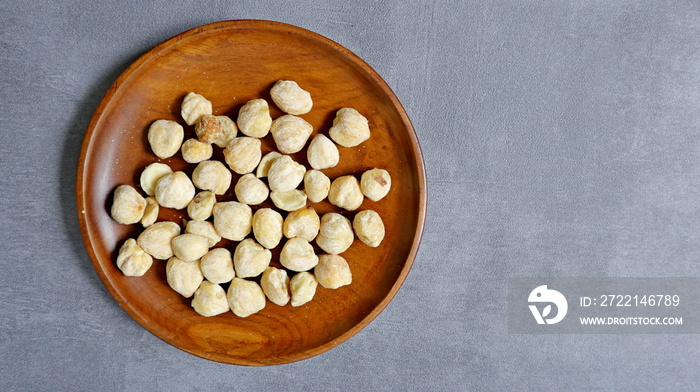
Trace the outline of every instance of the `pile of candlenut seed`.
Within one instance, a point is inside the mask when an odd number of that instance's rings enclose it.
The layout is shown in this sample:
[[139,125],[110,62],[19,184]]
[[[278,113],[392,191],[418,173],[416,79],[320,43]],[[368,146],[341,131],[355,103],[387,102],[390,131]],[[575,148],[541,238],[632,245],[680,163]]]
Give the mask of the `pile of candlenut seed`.
[[[332,290],[352,282],[351,268],[341,254],[351,246],[355,235],[369,247],[377,247],[384,238],[385,230],[381,217],[373,210],[359,211],[352,222],[341,214],[331,212],[319,217],[312,205],[327,198],[335,206],[351,211],[356,210],[366,197],[374,201],[382,199],[392,186],[388,171],[375,168],[363,173],[360,180],[350,174],[331,181],[321,170],[337,166],[340,156],[337,145],[353,148],[371,137],[367,119],[353,108],[339,109],[327,136],[320,133],[310,141],[307,151],[309,170],[288,156],[303,150],[313,130],[312,126],[298,115],[309,113],[313,104],[310,94],[293,81],[279,81],[270,89],[274,104],[287,114],[273,120],[266,100],[254,99],[241,106],[236,123],[228,117],[212,115],[212,103],[201,95],[191,92],[182,100],[181,115],[188,126],[194,125],[197,138],[184,141],[184,126],[169,120],[157,120],[148,129],[148,140],[153,153],[163,160],[180,151],[185,162],[197,165],[191,176],[158,162],[147,165],[140,177],[140,187],[146,197],[131,185],[120,185],[114,192],[111,217],[121,224],[142,224],[144,229],[136,239],[130,238],[123,243],[115,263],[126,276],[142,276],[152,265],[153,259],[168,260],[166,267],[167,282],[175,291],[187,298],[193,296],[192,307],[202,316],[214,316],[231,310],[241,318],[263,310],[266,298],[278,305],[300,306],[313,299],[318,284]],[[156,222],[161,208],[186,209],[188,216],[183,233],[179,224],[169,221]],[[223,195],[229,190],[232,180],[232,171],[241,175],[234,187],[236,201],[217,201],[217,195]],[[278,150],[262,156],[260,139],[271,133]],[[270,266],[272,250],[279,245],[283,237],[287,238],[278,257],[283,270]],[[237,242],[233,255],[227,248],[215,247],[222,238]],[[213,145],[222,148],[226,164],[212,159]],[[255,212],[249,207],[263,203],[269,197],[277,209],[258,208]],[[317,255],[312,245],[313,240],[326,254]],[[221,284],[229,284],[227,293]],[[278,210],[288,212],[285,218]],[[297,189],[303,181],[303,190]]]

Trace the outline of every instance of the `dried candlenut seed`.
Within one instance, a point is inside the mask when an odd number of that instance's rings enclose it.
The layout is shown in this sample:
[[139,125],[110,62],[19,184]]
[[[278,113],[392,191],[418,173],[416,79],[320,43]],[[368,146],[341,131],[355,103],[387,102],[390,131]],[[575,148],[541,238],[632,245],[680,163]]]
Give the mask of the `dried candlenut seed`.
[[269,186],[272,191],[284,192],[293,190],[300,184],[304,177],[306,170],[304,166],[294,161],[290,156],[284,155],[275,160],[270,167],[268,173],[267,173]]
[[263,177],[267,177],[269,169],[273,162],[278,158],[283,155],[275,151],[272,151],[263,156],[257,168],[256,172],[256,176],[260,178]]
[[362,242],[371,247],[377,247],[382,241],[385,235],[385,230],[383,222],[379,214],[372,210],[365,210],[358,213],[353,220],[353,228],[357,236]]
[[173,172],[169,166],[165,164],[161,163],[152,163],[145,168],[140,177],[140,185],[142,189],[147,195],[152,196],[155,194],[155,188],[159,180],[164,176]]
[[286,305],[290,299],[289,290],[288,286],[290,280],[285,270],[279,269],[272,267],[267,267],[261,278],[260,284],[265,294],[270,301],[280,306]]
[[173,222],[165,221],[167,222],[159,222],[149,226],[141,233],[137,239],[137,242],[140,247],[154,258],[162,260],[166,260],[174,255],[171,244],[171,239],[180,234],[180,226]]
[[336,289],[342,286],[349,285],[352,281],[352,276],[351,271],[347,262],[342,256],[329,254],[320,255],[318,264],[314,270],[315,277],[320,285],[328,289]]
[[147,202],[138,192],[136,189],[129,185],[120,185],[114,190],[113,203],[111,209],[111,217],[120,224],[130,224],[137,223],[142,219]]
[[253,281],[250,281],[238,278],[234,278],[229,287],[227,294],[228,303],[233,313],[240,317],[247,317],[261,310],[265,307],[265,296],[259,285]]
[[317,134],[312,140],[307,150],[307,158],[310,166],[317,170],[325,169],[333,167],[337,165],[339,161],[339,152],[336,144],[323,134]]
[[183,234],[175,237],[171,240],[171,244],[175,257],[187,262],[195,261],[203,256],[208,252],[209,248],[208,244],[209,242],[206,237],[195,234]]
[[294,81],[280,80],[272,87],[270,94],[275,104],[283,111],[290,114],[299,115],[308,113],[311,109],[313,105],[313,101],[309,92],[303,89]]
[[[371,136],[368,119],[354,109],[345,107],[337,111],[331,127],[326,135],[318,134],[311,140],[314,126],[299,116],[308,113],[313,107],[312,95],[292,80],[278,80],[270,91],[270,96],[279,109],[286,113],[273,121],[268,102],[263,99],[252,99],[242,106],[235,121],[225,115],[213,115],[213,104],[201,95],[191,92],[183,98],[181,116],[197,136],[184,141],[185,129],[177,122],[163,119],[153,122],[147,130],[147,139],[153,153],[161,159],[171,158],[179,151],[191,168],[174,171],[164,163],[153,163],[145,167],[140,177],[140,186],[148,197],[144,198],[134,187],[123,185],[115,188],[110,213],[115,221],[126,224],[141,223],[144,229],[138,237],[127,239],[120,247],[116,264],[126,276],[143,276],[156,259],[167,260],[166,279],[171,288],[186,298],[192,297],[191,305],[201,316],[210,317],[227,312],[229,308],[239,317],[246,317],[263,309],[267,299],[280,306],[302,306],[312,300],[319,285],[333,289],[352,283],[352,273],[346,260],[341,256],[354,242],[355,235],[369,247],[378,247],[386,236],[383,220],[376,211],[366,210],[356,213],[352,222],[342,214],[331,212],[320,217],[313,206],[306,206],[307,202],[320,203],[326,199],[335,206],[350,211],[358,210],[366,197],[375,202],[384,198],[391,188],[391,177],[385,169],[372,168],[360,176],[347,175],[331,180],[322,170],[336,167],[341,159],[338,145],[350,148],[358,146]],[[157,222],[161,207],[180,210],[186,207],[188,216],[179,216],[186,230],[174,222]],[[277,150],[263,154],[262,140],[270,132]],[[216,201],[229,193],[234,172],[240,175],[232,191],[236,201]],[[289,155],[302,153],[308,142],[306,157],[310,170]],[[213,248],[223,240],[235,241],[235,249]],[[282,267],[271,266],[273,252],[282,243],[278,260]],[[214,160],[214,144],[223,149],[222,161]],[[275,208],[262,208],[269,196]],[[326,254],[316,255],[318,247]]]
[[213,143],[217,141],[221,135],[222,131],[221,123],[218,117],[210,114],[205,114],[200,117],[197,121],[195,127],[195,132],[198,139],[202,142],[209,144]]
[[195,195],[195,188],[188,176],[183,171],[177,171],[162,177],[158,182],[155,189],[155,195],[156,199],[160,205],[167,208],[182,209],[188,205]]
[[253,217],[252,227],[255,238],[260,244],[266,248],[271,249],[275,248],[279,243],[283,234],[283,217],[276,211],[269,208],[263,208],[256,211]]
[[251,173],[241,176],[234,189],[238,201],[250,205],[256,205],[265,201],[269,195],[269,191],[267,185],[257,177]]
[[184,297],[187,298],[191,297],[203,281],[203,276],[200,267],[200,260],[190,261],[184,261],[176,257],[172,257],[167,261],[166,268],[166,278],[170,287]]
[[220,202],[215,204],[213,210],[215,228],[221,237],[234,241],[241,241],[250,233],[252,225],[252,211],[249,206],[241,203],[230,201],[232,202]]
[[208,281],[219,284],[228,283],[235,277],[235,272],[233,266],[232,256],[228,250],[224,248],[217,248],[211,250],[201,258],[200,265],[203,275]]
[[260,162],[262,154],[261,147],[261,143],[260,139],[249,137],[237,137],[231,141],[224,151],[225,161],[233,171],[239,174],[244,174],[252,172],[257,167]]
[[205,317],[209,317],[224,313],[229,310],[229,306],[225,290],[217,284],[205,280],[195,292],[192,302],[192,306],[196,312]]
[[192,179],[195,185],[200,189],[205,190],[209,190],[215,194],[224,194],[229,189],[232,178],[232,174],[220,161],[214,160],[207,160],[199,163],[192,173]]
[[328,195],[331,183],[330,179],[323,173],[317,170],[308,170],[304,177],[304,190],[309,200],[313,203],[317,203],[325,199]]
[[318,236],[316,238],[316,243],[321,249],[330,254],[340,254],[349,248],[352,244],[354,240],[354,236],[350,221],[343,216],[337,213],[325,213],[321,219],[321,225]]
[[312,300],[315,294],[318,283],[314,275],[309,272],[299,272],[291,279],[289,284],[291,293],[291,304],[294,308],[300,306]]
[[198,163],[207,160],[211,158],[213,153],[213,149],[211,145],[207,143],[200,141],[196,139],[187,139],[182,145],[181,151],[184,160],[189,163]]
[[284,267],[294,271],[306,271],[315,267],[320,259],[318,257],[314,252],[312,245],[308,242],[300,238],[292,238],[286,242],[280,254],[280,262]]
[[119,269],[127,276],[143,276],[151,266],[153,261],[152,257],[149,254],[145,253],[141,247],[137,245],[136,240],[129,238],[124,243],[120,249],[119,252],[116,263]]
[[212,103],[202,96],[193,92],[189,92],[184,98],[181,109],[181,114],[183,118],[188,125],[192,125],[196,123],[199,118],[204,115],[212,115]]
[[237,276],[243,278],[255,277],[259,275],[269,266],[271,259],[271,251],[262,247],[252,239],[248,238],[240,242],[235,249],[233,257],[234,266]]
[[277,147],[280,152],[287,154],[296,153],[302,149],[313,131],[312,125],[300,117],[292,115],[285,115],[278,118],[273,121],[270,130]]
[[222,238],[218,233],[212,223],[208,221],[188,221],[185,228],[185,233],[190,234],[195,234],[207,238],[209,248],[214,247]]
[[239,111],[238,122],[238,128],[245,135],[256,138],[261,138],[266,136],[270,129],[272,123],[272,119],[269,112],[269,107],[267,103],[264,99],[253,99],[244,104]]
[[223,148],[227,147],[230,142],[237,136],[238,129],[234,121],[227,116],[216,116],[219,120],[220,125],[221,129],[221,133],[214,143],[219,147]]
[[364,199],[359,182],[354,176],[349,175],[336,178],[331,184],[328,196],[328,200],[332,204],[350,211],[357,209],[362,203]]
[[340,108],[337,112],[332,126],[329,131],[330,138],[338,144],[345,147],[354,147],[369,139],[370,135],[368,120],[356,110],[351,108]]
[[149,127],[148,134],[148,140],[152,150],[156,156],[162,159],[168,158],[176,154],[178,150],[180,150],[184,137],[184,130],[182,126],[174,121],[166,120],[157,120]]
[[285,211],[292,211],[296,210],[305,206],[307,198],[304,191],[294,189],[290,191],[284,192],[280,192],[274,191],[270,193],[270,197],[276,207]]
[[203,221],[207,219],[211,216],[214,204],[216,203],[216,197],[214,193],[210,191],[202,191],[195,195],[191,202],[189,203],[187,208],[188,214],[191,219],[199,221]]
[[140,221],[144,228],[149,226],[156,222],[159,212],[159,205],[154,197],[148,197],[144,200],[146,200],[146,206],[142,217]]
[[374,168],[363,173],[361,177],[361,189],[363,194],[372,201],[378,201],[387,195],[391,187],[391,178],[387,170]]
[[284,235],[288,238],[300,238],[308,242],[310,242],[314,240],[318,234],[320,227],[320,219],[314,208],[311,206],[307,206],[307,207],[296,210],[289,213],[284,222]]

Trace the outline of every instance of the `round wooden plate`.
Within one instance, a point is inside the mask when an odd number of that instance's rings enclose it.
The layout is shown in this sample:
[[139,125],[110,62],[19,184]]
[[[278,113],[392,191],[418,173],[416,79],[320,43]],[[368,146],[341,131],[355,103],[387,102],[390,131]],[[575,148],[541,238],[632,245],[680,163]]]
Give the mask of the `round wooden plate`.
[[[81,150],[76,187],[79,220],[86,248],[97,272],[108,290],[131,317],[156,336],[182,350],[214,361],[245,365],[268,365],[292,362],[310,357],[331,349],[357,333],[384,309],[404,281],[415,258],[422,235],[426,210],[426,179],[420,148],[408,116],[393,92],[375,71],[358,57],[337,43],[304,29],[276,22],[244,20],[214,23],[185,32],[162,43],[143,55],[118,78],[101,102],[88,127]],[[315,104],[312,111],[302,117],[314,126],[314,133],[327,133],[337,109],[351,106],[366,116],[370,122],[371,138],[356,148],[339,147],[341,160],[336,167],[324,171],[331,179],[346,174],[358,175],[374,166],[390,171],[394,183],[388,196],[377,202],[366,199],[356,212],[342,212],[350,219],[359,211],[372,208],[383,217],[387,236],[378,248],[370,248],[357,239],[344,254],[354,275],[352,284],[333,291],[319,287],[313,300],[302,307],[278,306],[268,301],[264,310],[246,318],[239,318],[231,312],[206,319],[191,308],[191,299],[183,298],[168,286],[165,276],[165,262],[157,260],[143,277],[126,277],[115,267],[116,254],[123,241],[140,233],[141,225],[119,225],[111,219],[109,213],[113,191],[120,183],[138,187],[140,173],[147,164],[160,161],[191,175],[194,166],[184,162],[180,154],[162,161],[151,152],[146,137],[148,126],[157,119],[171,119],[185,125],[179,113],[182,99],[190,90],[202,94],[213,103],[214,114],[227,114],[235,120],[239,108],[249,99],[263,98],[269,101],[273,118],[282,115],[269,97],[270,87],[280,79],[294,80],[311,93]],[[162,209],[158,220],[173,220],[181,224],[187,212]],[[325,201],[313,205],[320,214],[339,210]],[[269,134],[263,141],[263,153],[276,148]],[[304,149],[293,157],[308,167]],[[219,199],[234,200],[233,187]],[[193,127],[185,126],[187,138],[195,136]],[[222,241],[219,245],[232,249],[236,243]],[[223,160],[220,148],[215,146],[215,158]]]

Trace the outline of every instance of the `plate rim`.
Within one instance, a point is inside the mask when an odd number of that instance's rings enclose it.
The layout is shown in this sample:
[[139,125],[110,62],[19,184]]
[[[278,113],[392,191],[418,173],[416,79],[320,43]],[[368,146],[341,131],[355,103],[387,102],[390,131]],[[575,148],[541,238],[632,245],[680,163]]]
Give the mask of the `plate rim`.
[[[163,41],[141,55],[123,71],[108,89],[94,113],[86,129],[79,155],[75,185],[77,214],[82,238],[91,262],[100,279],[111,295],[125,312],[144,329],[161,340],[178,349],[199,357],[221,363],[237,365],[256,366],[276,365],[296,362],[316,356],[338,346],[356,334],[374,320],[391,302],[405,281],[416,259],[424,232],[427,210],[427,179],[423,154],[414,128],[405,109],[391,88],[372,67],[357,55],[338,43],[322,35],[298,26],[276,21],[252,19],[218,21],[192,28]],[[176,344],[176,338],[155,331],[149,327],[148,319],[132,308],[104,271],[93,246],[96,239],[84,213],[88,194],[85,179],[86,160],[98,125],[105,110],[122,85],[145,63],[155,58],[163,51],[188,38],[222,29],[253,29],[251,28],[290,32],[325,44],[340,52],[356,65],[380,87],[396,108],[401,120],[406,126],[411,143],[411,154],[417,163],[418,185],[418,204],[417,225],[410,251],[404,264],[396,280],[387,294],[369,313],[356,324],[335,338],[323,344],[306,350],[283,356],[267,358],[261,361],[246,360],[239,357],[215,356],[182,347]]]

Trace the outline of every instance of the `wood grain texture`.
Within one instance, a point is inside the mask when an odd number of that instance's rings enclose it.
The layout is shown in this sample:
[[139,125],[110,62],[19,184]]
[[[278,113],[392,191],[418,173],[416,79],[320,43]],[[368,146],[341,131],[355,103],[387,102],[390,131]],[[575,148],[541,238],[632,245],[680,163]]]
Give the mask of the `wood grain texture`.
[[[187,352],[219,362],[246,365],[273,365],[305,359],[334,347],[351,337],[370,322],[385,308],[405,279],[414,260],[422,236],[426,207],[426,180],[420,148],[408,116],[392,91],[372,68],[345,48],[319,35],[290,25],[265,21],[226,21],[203,26],[181,34],[157,46],[135,62],[117,79],[96,110],[85,135],[79,162],[76,188],[79,220],[86,248],[100,277],[109,291],[130,316],[159,338]],[[158,159],[150,150],[145,136],[149,125],[157,119],[171,119],[185,125],[179,114],[182,98],[192,90],[212,100],[215,114],[225,114],[235,119],[239,108],[249,99],[263,98],[269,101],[273,118],[282,115],[269,97],[269,88],[279,79],[294,80],[311,93],[315,103],[311,113],[301,116],[313,125],[315,133],[327,133],[336,110],[345,106],[355,108],[368,118],[372,137],[356,148],[339,147],[341,159],[339,166],[324,171],[331,179],[348,173],[358,175],[375,166],[391,172],[393,184],[389,195],[376,203],[367,198],[356,212],[341,212],[350,219],[362,209],[373,209],[381,215],[386,227],[386,238],[378,248],[369,248],[357,239],[343,255],[350,263],[354,283],[336,290],[318,289],[314,300],[298,308],[277,306],[268,301],[264,310],[247,318],[239,318],[232,313],[206,318],[195,313],[190,302],[169,288],[165,279],[165,261],[157,261],[145,276],[138,278],[124,277],[113,262],[123,240],[139,235],[140,225],[119,225],[109,217],[109,207],[113,190],[120,184],[138,185],[138,177],[145,166],[153,162],[163,162],[190,175],[194,167],[183,161],[180,154],[165,160]],[[172,220],[181,224],[187,212],[162,209],[158,220]],[[313,205],[320,214],[339,210],[325,201]],[[263,154],[275,148],[272,136],[263,138]],[[307,166],[305,149],[292,157]],[[234,200],[233,187],[220,200]],[[185,126],[186,138],[195,136],[193,128]],[[232,249],[236,244],[224,240],[218,245]],[[221,149],[215,147],[215,158],[223,160]],[[269,200],[254,209],[272,205]],[[234,173],[233,184],[240,177]]]

